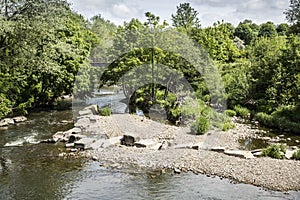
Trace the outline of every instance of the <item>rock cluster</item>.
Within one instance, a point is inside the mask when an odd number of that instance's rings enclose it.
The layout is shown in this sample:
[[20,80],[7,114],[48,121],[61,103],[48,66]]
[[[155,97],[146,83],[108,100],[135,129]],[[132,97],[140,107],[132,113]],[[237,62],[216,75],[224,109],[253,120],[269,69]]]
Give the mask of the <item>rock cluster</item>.
[[16,116],[18,117],[10,118],[5,118],[0,120],[0,127],[6,127],[10,125],[12,125],[23,122],[27,121],[27,118],[24,116]]

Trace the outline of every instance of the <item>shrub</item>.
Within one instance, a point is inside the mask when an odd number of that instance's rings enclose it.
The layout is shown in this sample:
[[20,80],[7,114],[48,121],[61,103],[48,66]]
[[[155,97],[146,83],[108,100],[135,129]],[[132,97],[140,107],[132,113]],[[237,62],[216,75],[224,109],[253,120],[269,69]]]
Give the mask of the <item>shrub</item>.
[[234,111],[235,110],[237,115],[244,118],[248,117],[250,115],[250,111],[246,108],[242,107],[238,105],[234,107]]
[[111,108],[107,107],[103,107],[105,108],[101,108],[100,111],[100,115],[105,116],[110,116],[112,112]]
[[227,130],[235,128],[235,124],[234,124],[231,122],[225,122],[222,128],[223,131],[229,131]]
[[283,153],[284,154],[286,153],[286,149],[284,145],[280,144],[282,145],[278,145],[272,144],[274,145],[269,146],[262,151],[262,155],[265,156],[272,157],[270,158],[283,159],[284,157]]
[[297,150],[297,151],[293,153],[292,157],[293,158],[291,159],[300,160],[300,149]]
[[236,111],[232,110],[225,110],[225,114],[230,117],[233,117],[237,115]]
[[201,135],[206,133],[209,129],[210,123],[209,124],[209,119],[206,118],[202,116],[196,119],[196,122],[193,123],[191,127],[191,132],[197,135]]

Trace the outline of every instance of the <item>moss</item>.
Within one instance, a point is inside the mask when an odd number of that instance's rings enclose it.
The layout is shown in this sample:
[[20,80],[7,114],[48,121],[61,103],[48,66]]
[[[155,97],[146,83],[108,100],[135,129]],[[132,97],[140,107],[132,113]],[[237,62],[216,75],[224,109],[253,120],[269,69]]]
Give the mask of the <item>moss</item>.
[[105,116],[110,116],[112,112],[111,108],[107,107],[103,107],[105,108],[101,108],[100,111],[100,115]]

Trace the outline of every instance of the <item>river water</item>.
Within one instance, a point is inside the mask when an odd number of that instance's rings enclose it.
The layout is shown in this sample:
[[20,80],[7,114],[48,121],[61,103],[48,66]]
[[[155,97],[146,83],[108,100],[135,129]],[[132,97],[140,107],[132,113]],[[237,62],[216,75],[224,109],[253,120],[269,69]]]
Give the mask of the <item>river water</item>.
[[102,167],[96,162],[72,158],[64,158],[58,157],[59,153],[64,151],[64,147],[59,144],[36,144],[42,140],[51,137],[56,131],[69,129],[72,125],[72,110],[53,110],[31,113],[29,119],[26,123],[9,127],[7,130],[0,130],[0,199],[6,200],[13,199],[47,200],[58,199],[78,199],[82,200],[99,199],[160,199],[164,200],[171,199],[281,199],[300,199],[300,192],[290,192],[287,194],[279,192],[267,191],[254,186],[243,184],[233,184],[229,180],[225,179],[207,177],[203,175],[195,175],[191,173],[175,174],[160,174],[155,172],[137,171],[134,169],[110,169]]

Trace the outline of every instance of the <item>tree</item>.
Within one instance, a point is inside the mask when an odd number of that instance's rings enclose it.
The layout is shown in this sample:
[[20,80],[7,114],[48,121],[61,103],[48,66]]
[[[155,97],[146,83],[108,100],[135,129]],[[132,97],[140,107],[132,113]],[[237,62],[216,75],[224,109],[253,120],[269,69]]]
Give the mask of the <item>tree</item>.
[[283,36],[287,36],[289,33],[290,29],[289,25],[285,23],[283,23],[279,24],[276,28],[276,32],[277,30],[278,35]]
[[197,17],[198,13],[195,9],[191,7],[189,3],[183,3],[178,6],[177,5],[177,10],[175,15],[172,14],[172,16],[173,26],[178,28],[181,27],[185,29],[185,30],[189,30],[191,28],[199,28],[200,26],[200,22],[198,18]]
[[293,33],[299,33],[300,31],[300,1],[298,0],[290,0],[290,4],[289,8],[283,13],[286,15],[286,19],[287,19],[289,23],[292,23],[292,27],[291,28]]
[[266,22],[268,23],[264,23],[260,25],[260,29],[258,35],[258,37],[272,37],[277,35],[276,27],[275,26],[273,22]]
[[254,38],[255,38],[255,34],[253,30],[251,29],[249,24],[241,23],[236,27],[236,28],[234,32],[234,35],[244,41],[245,45],[249,45]]

